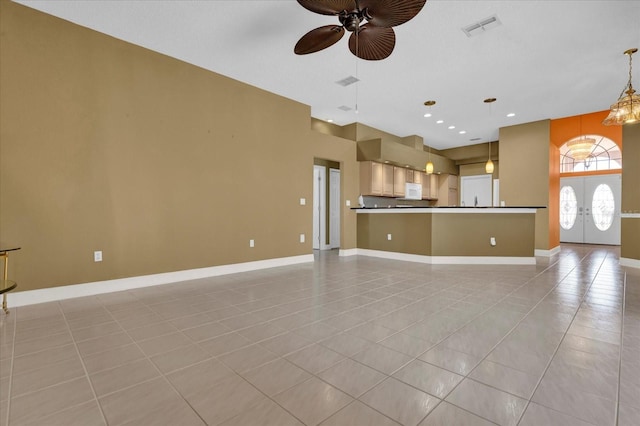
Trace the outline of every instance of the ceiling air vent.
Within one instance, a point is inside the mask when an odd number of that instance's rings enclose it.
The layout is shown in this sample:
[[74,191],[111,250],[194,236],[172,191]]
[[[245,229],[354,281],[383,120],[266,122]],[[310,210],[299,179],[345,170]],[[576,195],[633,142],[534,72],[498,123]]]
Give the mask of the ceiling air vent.
[[462,31],[469,37],[476,36],[482,34],[487,31],[501,25],[501,23],[496,14],[489,17],[462,28]]
[[346,87],[359,81],[361,81],[359,79],[353,76],[349,76],[345,78],[336,82],[336,84]]
[[470,139],[470,141],[478,141],[482,139],[479,137],[474,138]]
[[339,109],[346,112],[351,110],[352,108],[348,106],[344,105],[341,106],[337,108]]

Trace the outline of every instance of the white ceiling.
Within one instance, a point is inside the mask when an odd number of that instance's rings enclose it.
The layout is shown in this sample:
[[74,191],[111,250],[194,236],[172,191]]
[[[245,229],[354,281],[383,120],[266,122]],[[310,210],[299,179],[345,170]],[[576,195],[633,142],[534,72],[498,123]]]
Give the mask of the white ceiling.
[[[321,119],[331,119],[341,125],[357,121],[399,136],[420,135],[428,145],[441,149],[497,140],[499,127],[544,119],[564,117],[608,109],[620,94],[628,79],[628,57],[622,54],[627,49],[640,46],[640,1],[587,0],[583,1],[521,0],[488,1],[429,0],[418,16],[395,29],[397,42],[393,55],[382,61],[357,60],[347,49],[347,35],[335,45],[315,54],[300,56],[293,54],[293,48],[299,38],[313,28],[337,23],[337,18],[311,13],[293,0],[16,0],[25,5],[295,100],[311,106],[312,116]],[[468,38],[461,28],[496,14],[502,25],[474,37]],[[345,88],[334,82],[355,74],[361,82]],[[640,88],[640,54],[636,54],[633,79]],[[430,119],[422,116],[429,109],[422,104],[432,99],[437,101]],[[340,105],[355,108],[357,99],[358,113],[340,111]],[[482,102],[488,97],[498,98],[492,106]]]

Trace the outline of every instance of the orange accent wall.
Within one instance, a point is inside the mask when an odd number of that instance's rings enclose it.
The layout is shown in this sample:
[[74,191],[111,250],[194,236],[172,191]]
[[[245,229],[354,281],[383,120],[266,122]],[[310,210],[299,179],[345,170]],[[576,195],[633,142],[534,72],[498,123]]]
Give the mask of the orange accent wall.
[[605,126],[601,124],[610,111],[600,111],[579,116],[575,116],[551,120],[550,127],[550,135],[552,144],[560,148],[566,142],[571,139],[584,134],[600,135],[608,138],[615,142],[622,151],[622,126]]
[[[602,111],[581,115],[551,120],[550,126],[549,175],[549,248],[559,246],[560,231],[559,226],[559,217],[560,167],[559,148],[570,139],[585,134],[600,135],[608,138],[615,142],[622,152],[622,126],[605,126],[601,124],[610,111]],[[611,174],[620,173],[620,170],[563,174],[573,176],[582,176],[598,174]]]

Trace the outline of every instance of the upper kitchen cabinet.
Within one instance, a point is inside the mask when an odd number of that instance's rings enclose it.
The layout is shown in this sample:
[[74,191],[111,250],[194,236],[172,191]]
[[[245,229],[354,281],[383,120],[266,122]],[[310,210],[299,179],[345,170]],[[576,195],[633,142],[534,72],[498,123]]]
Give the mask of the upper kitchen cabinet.
[[421,171],[422,179],[421,183],[422,185],[422,198],[428,200],[438,200],[438,176],[433,174],[427,174]]
[[394,169],[392,165],[369,161],[360,162],[360,191],[362,195],[379,196],[388,196],[390,197],[394,195]]
[[393,195],[395,197],[404,197],[405,193],[405,184],[407,181],[407,172],[411,171],[411,178],[413,178],[413,171],[400,167],[393,167],[394,172],[393,175],[394,176]]

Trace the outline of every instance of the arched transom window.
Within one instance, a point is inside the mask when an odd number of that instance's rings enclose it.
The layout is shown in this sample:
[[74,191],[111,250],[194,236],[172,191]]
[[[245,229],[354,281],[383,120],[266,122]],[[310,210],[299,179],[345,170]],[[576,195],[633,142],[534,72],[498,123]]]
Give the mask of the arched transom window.
[[[597,135],[583,135],[566,142],[566,143],[560,147],[560,153],[561,173],[581,172],[601,170],[622,169],[622,154],[617,144],[611,140],[605,137]],[[572,155],[569,145],[574,139],[593,138],[595,142],[589,156],[583,160],[575,159]]]

